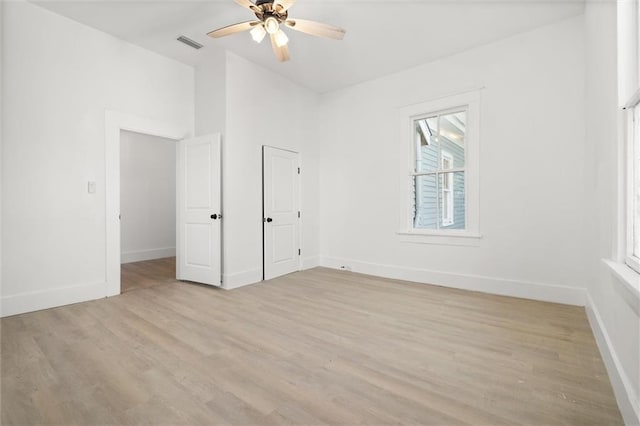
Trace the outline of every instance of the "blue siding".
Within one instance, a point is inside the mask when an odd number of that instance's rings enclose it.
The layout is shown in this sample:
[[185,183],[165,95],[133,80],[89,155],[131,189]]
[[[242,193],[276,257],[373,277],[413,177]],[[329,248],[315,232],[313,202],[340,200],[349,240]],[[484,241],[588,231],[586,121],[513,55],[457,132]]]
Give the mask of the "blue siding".
[[[441,217],[437,217],[436,200],[442,205],[442,201],[436,185],[435,175],[417,177],[415,181],[414,194],[415,209],[414,228],[431,229],[436,229]],[[464,173],[454,173],[453,182],[454,223],[441,229],[465,229],[465,190]],[[440,164],[437,146],[431,145],[421,145],[418,170],[425,171],[431,171],[439,168]],[[448,152],[453,158],[453,168],[464,167],[464,151],[463,147],[441,136],[442,150]],[[441,176],[439,184],[443,182]]]

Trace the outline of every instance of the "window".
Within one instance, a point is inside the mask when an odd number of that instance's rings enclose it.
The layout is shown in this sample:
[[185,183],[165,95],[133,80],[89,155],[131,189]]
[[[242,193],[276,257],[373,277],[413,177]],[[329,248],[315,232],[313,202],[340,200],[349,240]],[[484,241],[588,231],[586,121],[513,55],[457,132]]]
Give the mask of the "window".
[[[401,146],[408,146],[402,173],[408,180],[402,203],[402,221],[399,234],[415,236],[456,237],[478,237],[478,168],[479,92],[469,92],[467,93],[407,107],[401,110],[402,133],[401,137],[404,142]],[[429,242],[447,242],[432,237]]]
[[640,274],[640,8],[637,0],[619,5],[623,22],[619,23],[618,46],[622,65],[619,69],[619,90],[620,100],[624,105],[624,119],[626,123],[626,163],[621,164],[621,170],[626,169],[626,190],[624,200],[623,210],[626,214],[626,232],[624,233],[626,244],[620,244],[620,250],[624,255],[625,263]]
[[[413,228],[420,229],[465,229],[464,212],[464,180],[465,150],[464,150],[466,110],[462,110],[438,115],[414,118],[414,122],[416,150],[415,159],[415,169],[413,173]],[[457,210],[460,214],[456,221],[453,210]]]

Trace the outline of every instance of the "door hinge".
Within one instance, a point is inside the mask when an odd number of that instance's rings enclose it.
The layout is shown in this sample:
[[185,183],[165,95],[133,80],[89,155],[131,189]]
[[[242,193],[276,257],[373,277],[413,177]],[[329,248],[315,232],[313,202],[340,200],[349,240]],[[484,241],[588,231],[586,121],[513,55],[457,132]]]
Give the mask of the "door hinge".
[[298,218],[302,217],[301,216],[301,212],[299,210],[298,212]]
[[298,172],[299,175],[301,172],[301,170],[299,166],[297,170]]
[[299,249],[298,251],[299,257],[301,254],[301,249]]

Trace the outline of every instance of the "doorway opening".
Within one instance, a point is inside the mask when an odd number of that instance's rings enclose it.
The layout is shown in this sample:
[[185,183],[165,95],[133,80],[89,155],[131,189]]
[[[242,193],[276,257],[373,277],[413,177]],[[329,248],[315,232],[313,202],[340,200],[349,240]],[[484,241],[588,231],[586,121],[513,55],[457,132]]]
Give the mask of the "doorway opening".
[[120,231],[121,293],[176,282],[176,148],[177,140],[125,130],[120,130]]

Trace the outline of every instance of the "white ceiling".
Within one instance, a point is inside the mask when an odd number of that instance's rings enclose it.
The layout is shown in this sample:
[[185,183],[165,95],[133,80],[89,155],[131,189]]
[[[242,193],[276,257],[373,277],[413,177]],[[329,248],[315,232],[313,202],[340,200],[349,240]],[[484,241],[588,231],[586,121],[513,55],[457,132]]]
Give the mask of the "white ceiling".
[[[210,46],[224,48],[276,72],[301,85],[320,93],[337,89],[382,76],[459,52],[583,12],[584,0],[349,0],[300,0],[289,10],[289,16],[326,22],[347,29],[344,41],[315,38],[289,29],[291,61],[279,64],[266,40],[258,46],[246,32],[219,39],[210,39],[205,33],[220,27],[253,18],[252,13],[229,0],[196,1],[154,0],[133,1],[101,0],[71,1],[41,0],[36,3],[52,11],[187,64],[196,65],[212,50]],[[182,34],[205,45],[197,51],[174,40]]]

